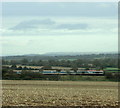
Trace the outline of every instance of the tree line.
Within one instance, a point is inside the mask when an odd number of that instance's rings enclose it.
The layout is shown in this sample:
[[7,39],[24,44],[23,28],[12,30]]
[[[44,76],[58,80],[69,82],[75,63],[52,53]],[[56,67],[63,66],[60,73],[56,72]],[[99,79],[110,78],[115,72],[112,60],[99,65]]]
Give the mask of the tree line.
[[112,58],[96,59],[85,59],[69,60],[35,60],[37,61],[33,60],[32,61],[24,58],[25,59],[19,60],[8,60],[10,61],[2,59],[2,64],[5,65],[22,65],[37,66],[58,66],[67,67],[76,68],[80,67],[87,68],[98,68],[102,69],[108,67],[112,67],[117,68],[118,66],[118,59],[116,58]]

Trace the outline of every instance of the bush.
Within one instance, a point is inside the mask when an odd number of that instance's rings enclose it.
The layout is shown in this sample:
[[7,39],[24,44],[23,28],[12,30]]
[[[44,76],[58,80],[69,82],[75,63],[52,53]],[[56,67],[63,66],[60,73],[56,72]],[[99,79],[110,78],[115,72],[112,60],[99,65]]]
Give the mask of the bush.
[[117,73],[111,73],[109,72],[105,74],[105,77],[110,80],[115,81],[120,81],[120,73],[116,72]]

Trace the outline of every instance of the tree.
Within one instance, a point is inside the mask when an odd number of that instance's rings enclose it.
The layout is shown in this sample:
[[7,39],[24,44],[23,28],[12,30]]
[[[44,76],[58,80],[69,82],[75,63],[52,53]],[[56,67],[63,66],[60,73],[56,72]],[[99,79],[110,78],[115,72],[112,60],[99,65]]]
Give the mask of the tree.
[[24,68],[23,66],[23,70],[27,70],[29,69],[25,66]]
[[15,64],[10,67],[13,69],[17,69],[17,66]]
[[77,72],[78,68],[75,64],[73,67],[72,65],[72,70],[75,72]]
[[15,60],[11,60],[10,63],[12,65],[16,65],[16,61]]
[[44,61],[40,60],[36,63],[40,66],[43,66],[43,62]]
[[21,62],[23,65],[27,65],[29,61],[27,60],[29,59],[25,59],[25,58],[21,60]]
[[93,65],[95,65],[95,67],[101,67],[101,63],[99,59],[95,59],[93,62]]
[[21,70],[22,70],[22,66],[20,66],[16,69]]

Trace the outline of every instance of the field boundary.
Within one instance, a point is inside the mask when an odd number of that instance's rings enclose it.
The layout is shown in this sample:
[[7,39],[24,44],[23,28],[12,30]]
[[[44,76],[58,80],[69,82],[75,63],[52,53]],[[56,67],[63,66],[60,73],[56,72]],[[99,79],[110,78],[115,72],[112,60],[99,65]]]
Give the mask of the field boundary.
[[120,108],[119,106],[2,106],[2,108]]

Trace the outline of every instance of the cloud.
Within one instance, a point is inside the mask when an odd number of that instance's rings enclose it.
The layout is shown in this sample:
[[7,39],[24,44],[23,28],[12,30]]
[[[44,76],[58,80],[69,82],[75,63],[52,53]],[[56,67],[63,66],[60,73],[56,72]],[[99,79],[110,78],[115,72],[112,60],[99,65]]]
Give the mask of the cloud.
[[63,24],[59,25],[55,28],[60,29],[66,29],[73,30],[84,29],[88,28],[88,25],[86,24]]
[[83,30],[87,28],[88,28],[88,24],[84,23],[72,23],[71,21],[72,24],[69,23],[71,22],[67,23],[69,22],[65,23],[65,22],[60,24],[55,22],[54,20],[50,19],[45,19],[41,20],[35,20],[23,21],[18,24],[15,26],[10,28],[10,30],[12,30],[17,31],[15,30],[20,31],[35,30],[33,31],[40,30]]
[[29,29],[27,30],[31,29],[35,29],[39,27],[40,25],[41,27],[41,28],[45,26],[47,26],[55,24],[55,22],[53,20],[49,19],[46,19],[42,20],[37,20],[23,21],[21,22],[15,26],[9,29],[16,30],[25,30]]
[[24,17],[24,18],[16,20],[18,18],[7,18],[6,22],[4,22],[4,28],[1,29],[0,31],[1,31],[3,36],[62,36],[62,35],[66,36],[73,35],[75,36],[80,35],[84,36],[85,35],[91,35],[96,34],[97,37],[97,34],[101,34],[101,36],[109,36],[110,34],[114,34],[115,36],[118,32],[117,31],[117,19],[113,18],[107,19],[109,18],[93,18],[81,17],[80,18],[76,17],[57,17],[32,17],[34,18],[28,17]]

